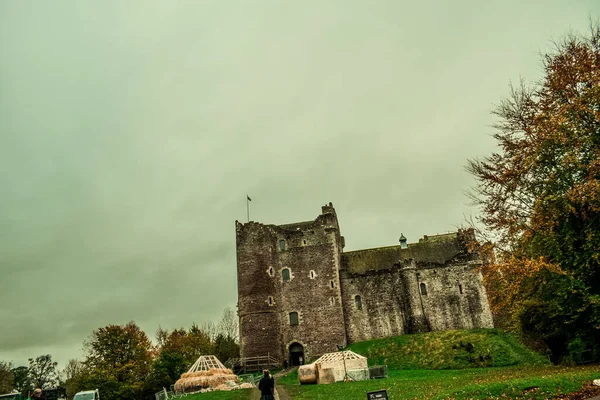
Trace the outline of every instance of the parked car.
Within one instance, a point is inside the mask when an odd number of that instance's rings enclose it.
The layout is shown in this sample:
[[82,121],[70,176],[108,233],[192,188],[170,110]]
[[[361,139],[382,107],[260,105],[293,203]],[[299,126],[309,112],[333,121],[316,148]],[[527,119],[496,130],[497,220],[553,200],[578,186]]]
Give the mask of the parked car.
[[72,400],[100,400],[100,397],[98,389],[94,390],[84,391],[77,392]]

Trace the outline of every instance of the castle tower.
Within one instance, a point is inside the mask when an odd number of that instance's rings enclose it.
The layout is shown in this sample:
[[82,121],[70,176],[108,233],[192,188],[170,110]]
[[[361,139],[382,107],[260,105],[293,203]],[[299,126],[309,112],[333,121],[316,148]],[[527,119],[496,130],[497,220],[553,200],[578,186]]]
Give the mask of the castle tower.
[[275,248],[276,237],[268,226],[252,222],[243,224],[236,221],[237,272],[238,280],[238,310],[240,333],[240,345],[242,357],[262,356],[270,355],[278,359],[282,358],[281,347],[277,344],[280,337],[280,318],[281,304],[279,300],[280,287],[273,278],[278,267],[277,256]]
[[400,264],[400,276],[404,289],[405,304],[407,305],[407,311],[408,317],[406,329],[407,333],[412,333],[429,332],[431,328],[424,309],[422,296],[426,295],[427,287],[424,283],[420,281],[420,275],[415,264],[414,260],[410,259],[405,261]]
[[322,213],[315,220],[279,226],[253,223],[243,224],[237,222],[238,306],[242,357],[260,356],[269,354],[282,361],[287,360],[292,365],[302,363],[324,353],[336,351],[338,345],[345,346],[347,341],[343,315],[339,272],[343,239],[340,235],[338,222],[334,207],[331,203],[322,207]]

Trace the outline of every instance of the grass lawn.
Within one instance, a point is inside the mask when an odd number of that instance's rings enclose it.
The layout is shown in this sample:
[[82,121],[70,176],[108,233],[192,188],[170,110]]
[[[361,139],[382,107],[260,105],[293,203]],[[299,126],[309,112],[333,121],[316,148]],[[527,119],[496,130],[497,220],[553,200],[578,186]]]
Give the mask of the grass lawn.
[[433,400],[452,399],[547,399],[559,394],[564,394],[580,390],[584,384],[600,377],[600,366],[573,367],[539,366],[522,368],[513,367],[452,370],[390,370],[388,378],[368,381],[344,383],[340,382],[329,385],[306,385],[300,386],[297,382],[297,373],[291,374],[277,381],[283,387],[292,399],[340,399],[349,400],[356,399],[365,400],[367,392],[386,389],[390,399],[400,400],[405,399]]
[[361,342],[349,345],[348,349],[366,357],[371,365],[387,365],[391,369],[409,369],[413,370],[422,369],[455,369],[485,367],[501,367],[550,364],[547,359],[524,346],[513,336],[496,329],[474,329],[472,330],[455,330],[406,335]]
[[[390,400],[442,400],[527,399],[531,400],[551,399],[556,396],[578,391],[594,379],[600,379],[600,366],[572,367],[551,366],[547,359],[522,345],[515,337],[495,329],[475,329],[477,330],[433,332],[424,334],[406,335],[351,344],[348,348],[368,358],[371,365],[384,364],[388,366],[388,378],[361,382],[339,383],[327,385],[298,385],[297,370],[279,379],[276,383],[281,395],[284,391],[290,399],[322,400],[365,400],[367,392],[386,389]],[[228,392],[215,392],[187,396],[184,400],[259,400],[259,390],[246,389]]]
[[258,390],[254,389],[240,389],[242,390],[226,391],[217,391],[206,393],[199,393],[191,395],[186,396],[181,398],[183,400],[250,400],[254,398],[258,399],[260,396]]

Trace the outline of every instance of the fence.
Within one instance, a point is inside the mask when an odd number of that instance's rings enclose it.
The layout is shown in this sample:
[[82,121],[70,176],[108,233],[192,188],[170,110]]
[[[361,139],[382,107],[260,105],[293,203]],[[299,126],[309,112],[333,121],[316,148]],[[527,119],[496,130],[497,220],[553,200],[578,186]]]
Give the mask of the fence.
[[369,367],[369,374],[371,379],[378,378],[387,378],[388,376],[387,365],[375,365],[377,366],[373,366]]
[[165,388],[161,391],[157,393],[155,393],[155,400],[168,400],[175,399],[181,397],[187,396],[186,392],[180,393],[176,393],[174,390],[173,385],[171,385],[171,390],[169,391]]
[[277,367],[281,365],[277,360],[269,355],[263,356],[240,358],[230,359],[226,361],[225,365],[232,370],[237,373],[241,372],[245,374],[246,372],[250,371],[260,371],[267,368]]
[[159,392],[155,394],[155,400],[169,400],[172,396],[173,395],[172,391],[170,397],[169,394],[165,388],[164,390]]

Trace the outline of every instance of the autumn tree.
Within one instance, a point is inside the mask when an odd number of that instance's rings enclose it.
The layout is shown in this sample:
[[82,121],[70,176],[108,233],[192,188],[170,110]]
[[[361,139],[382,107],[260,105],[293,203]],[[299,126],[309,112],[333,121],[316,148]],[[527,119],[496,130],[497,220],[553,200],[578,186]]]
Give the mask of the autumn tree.
[[182,352],[184,359],[188,366],[188,367],[196,361],[199,356],[203,355],[212,354],[214,351],[214,344],[206,332],[204,332],[197,324],[192,324],[185,337],[182,343],[183,345]]
[[233,337],[220,334],[215,339],[215,355],[220,361],[224,363],[228,360],[232,358],[239,358],[240,354],[240,349],[239,344],[235,341]]
[[14,387],[14,378],[12,372],[12,365],[9,363],[4,361],[0,361],[0,394],[4,393],[8,393],[12,391]]
[[224,311],[221,319],[219,323],[219,334],[214,338],[215,346],[215,355],[220,361],[224,362],[231,358],[238,358],[240,353],[240,348],[238,343],[239,337],[239,329],[238,318],[235,312],[228,306]]
[[153,364],[151,374],[148,383],[153,389],[159,389],[163,387],[168,387],[179,379],[182,373],[186,372],[193,363],[197,360],[199,356],[213,354],[215,350],[214,344],[211,339],[210,334],[195,324],[192,325],[188,331],[182,328],[176,329],[170,332],[161,328],[157,330],[156,336],[158,344],[158,354]]
[[81,377],[85,369],[83,364],[79,360],[75,359],[70,359],[65,367],[62,372],[62,374],[65,380],[65,387],[68,397],[72,398],[76,392],[77,394],[80,385],[78,381]]
[[28,377],[29,383],[35,388],[40,388],[44,389],[58,386],[59,380],[59,375],[57,369],[57,362],[52,360],[50,353],[33,358],[29,358]]
[[84,344],[84,348],[87,354],[84,362],[85,368],[83,372],[79,374],[77,381],[79,388],[91,387],[100,389],[106,398],[111,398],[116,400],[135,399],[142,398],[145,381],[149,374],[151,367],[153,345],[146,335],[133,321],[123,326],[117,325],[111,325],[95,330],[90,337]]
[[526,334],[542,338],[557,358],[567,353],[569,342],[577,340],[586,342],[588,347],[594,348],[596,358],[600,358],[600,263],[600,139],[600,29],[595,24],[587,37],[570,36],[556,46],[556,50],[543,56],[544,78],[538,83],[529,85],[523,82],[511,88],[509,97],[501,101],[495,112],[498,118],[494,136],[500,150],[487,157],[469,161],[467,169],[479,181],[471,196],[481,209],[481,221],[495,237],[497,261],[483,271],[493,308],[505,317],[508,327]]
[[13,375],[14,385],[16,390],[23,394],[27,394],[28,389],[30,389],[31,385],[29,378],[28,368],[25,366],[20,366],[12,369],[11,371]]

